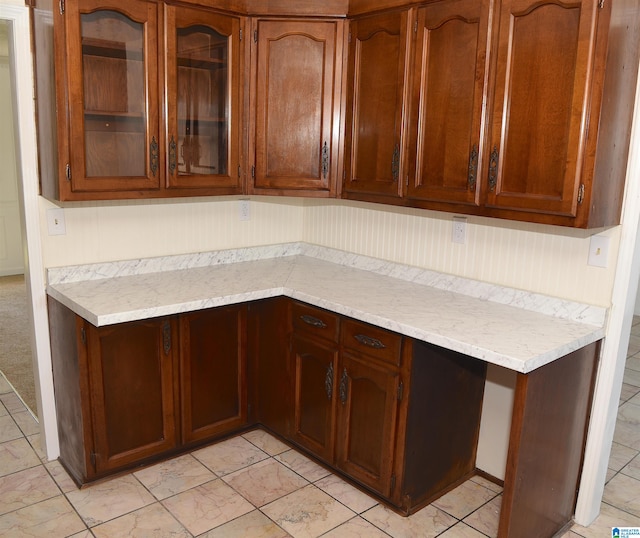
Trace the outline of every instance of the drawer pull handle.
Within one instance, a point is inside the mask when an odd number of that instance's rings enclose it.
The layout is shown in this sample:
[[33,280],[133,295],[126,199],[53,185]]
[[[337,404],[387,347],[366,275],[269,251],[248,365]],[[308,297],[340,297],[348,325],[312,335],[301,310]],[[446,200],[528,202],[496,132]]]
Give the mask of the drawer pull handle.
[[300,318],[301,318],[303,322],[314,327],[321,328],[326,328],[327,326],[323,321],[313,316],[307,315],[301,315]]
[[348,375],[345,367],[342,374],[340,383],[339,388],[340,402],[341,400],[342,405],[345,405],[347,400],[348,380]]
[[383,349],[387,347],[379,340],[375,338],[361,334],[358,334],[353,336],[358,342],[366,346],[376,349]]
[[331,400],[333,392],[333,382],[334,372],[333,363],[330,363],[326,373],[325,380],[325,388],[328,399]]

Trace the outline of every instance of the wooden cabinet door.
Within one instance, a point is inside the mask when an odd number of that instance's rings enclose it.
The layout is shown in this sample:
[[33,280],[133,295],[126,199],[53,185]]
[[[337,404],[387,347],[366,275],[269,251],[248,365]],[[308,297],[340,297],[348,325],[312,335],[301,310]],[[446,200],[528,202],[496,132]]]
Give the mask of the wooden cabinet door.
[[408,11],[399,11],[357,20],[351,23],[348,76],[345,163],[345,179],[343,192],[348,198],[352,194],[382,195],[398,198],[402,196],[402,180],[404,176],[402,159],[405,135],[403,110],[405,106],[405,83],[409,35],[407,29]]
[[155,190],[161,186],[163,152],[159,144],[158,57],[158,8],[155,2],[132,0],[126,3],[97,0],[66,2],[67,69],[69,138],[69,160],[67,168],[67,176],[73,193],[108,191]]
[[341,361],[340,370],[337,374],[338,384],[338,423],[336,453],[336,463],[338,467],[358,481],[377,491],[384,496],[389,497],[391,492],[400,377],[398,371],[381,366],[375,360],[354,356],[343,350]]
[[432,201],[479,205],[480,186],[478,171],[482,169],[483,146],[482,137],[484,92],[488,70],[487,65],[488,35],[490,0],[452,0],[428,4],[418,10],[416,44],[413,68],[414,75],[410,149],[409,177],[406,198]]
[[184,443],[201,440],[234,430],[244,425],[247,419],[246,358],[246,306],[232,306],[198,311],[180,316],[180,357],[182,424],[182,438]]
[[167,101],[167,188],[207,188],[218,189],[227,194],[240,193],[242,189],[239,172],[240,148],[241,73],[240,22],[238,18],[186,7],[165,6],[165,22]]
[[298,192],[313,191],[327,196],[335,193],[338,160],[342,41],[341,32],[343,21],[259,20],[253,24],[256,42],[253,71],[256,75],[254,102],[252,106],[255,115],[253,149],[255,160],[251,183],[252,192],[258,193],[263,189],[293,190]]
[[580,196],[583,153],[589,119],[587,114],[590,95],[592,55],[598,11],[597,0],[566,1],[560,0],[503,0],[500,8],[497,47],[495,93],[489,151],[486,205],[490,207],[574,217]]
[[84,329],[86,334],[95,454],[92,455],[97,473],[117,469],[169,450],[176,446],[174,391],[176,324],[170,319],[155,319],[107,326],[97,328],[85,322]]
[[338,352],[337,347],[329,342],[323,342],[294,335],[293,342],[294,378],[294,426],[291,439],[311,451],[316,456],[330,463],[334,460],[334,450],[335,428],[336,375]]

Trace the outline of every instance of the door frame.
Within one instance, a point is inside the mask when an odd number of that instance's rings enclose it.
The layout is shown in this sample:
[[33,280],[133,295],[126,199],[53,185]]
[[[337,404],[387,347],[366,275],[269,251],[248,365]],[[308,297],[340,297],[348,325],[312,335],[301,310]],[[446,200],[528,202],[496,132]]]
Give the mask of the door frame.
[[23,5],[6,4],[6,0],[0,0],[0,18],[9,22],[9,53],[13,87],[12,92],[17,160],[18,182],[25,261],[25,277],[30,325],[30,331],[38,415],[41,435],[41,447],[50,461],[59,457],[59,449],[49,335],[45,272],[42,255],[41,240],[36,124],[35,119],[33,63],[31,52],[31,33],[29,8]]

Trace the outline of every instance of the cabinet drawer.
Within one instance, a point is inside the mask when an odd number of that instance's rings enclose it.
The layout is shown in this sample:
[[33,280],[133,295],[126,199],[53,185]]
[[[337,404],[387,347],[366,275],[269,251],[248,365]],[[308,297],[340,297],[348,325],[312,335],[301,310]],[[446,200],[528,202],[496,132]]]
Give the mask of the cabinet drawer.
[[395,333],[364,323],[349,319],[345,319],[342,324],[341,341],[344,348],[371,356],[386,362],[398,365],[400,364],[401,356],[402,335]]
[[294,303],[292,309],[292,314],[294,331],[304,331],[310,334],[336,342],[338,341],[338,331],[339,325],[338,316],[324,310],[300,303]]

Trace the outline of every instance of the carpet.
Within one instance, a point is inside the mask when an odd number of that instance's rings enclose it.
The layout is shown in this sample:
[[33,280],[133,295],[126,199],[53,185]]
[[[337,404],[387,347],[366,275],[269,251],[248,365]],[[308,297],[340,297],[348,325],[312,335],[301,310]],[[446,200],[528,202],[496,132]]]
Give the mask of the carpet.
[[0,371],[14,388],[16,392],[35,415],[37,411],[35,393],[35,388],[29,328],[26,289],[24,275],[17,275],[13,276],[0,277]]

